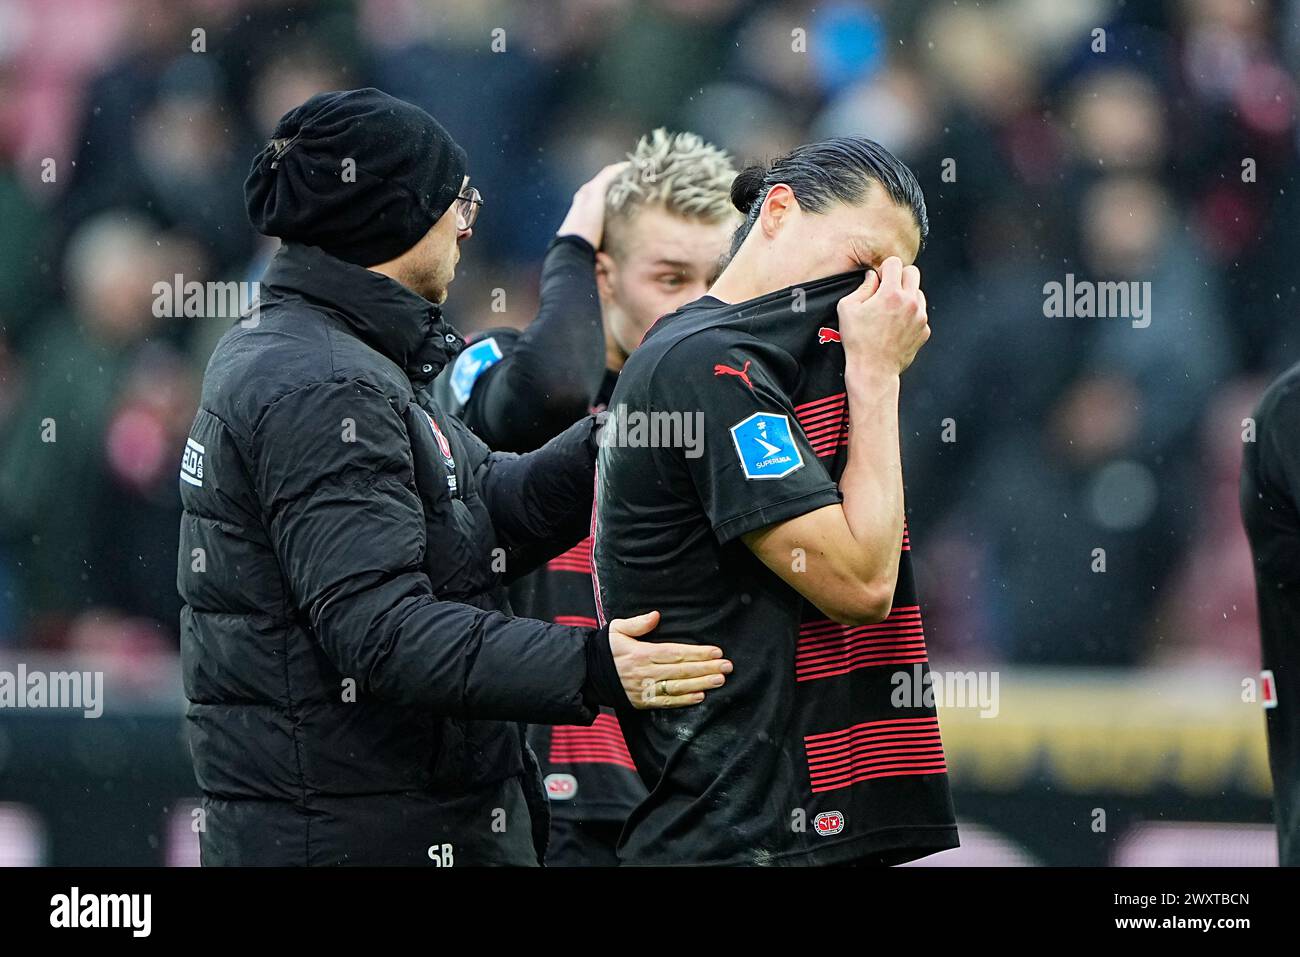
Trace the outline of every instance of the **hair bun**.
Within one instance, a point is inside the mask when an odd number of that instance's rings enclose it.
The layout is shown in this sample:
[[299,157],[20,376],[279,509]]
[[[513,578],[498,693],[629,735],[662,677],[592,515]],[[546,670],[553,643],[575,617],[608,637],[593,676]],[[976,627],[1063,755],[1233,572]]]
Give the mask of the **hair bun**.
[[730,191],[731,202],[743,215],[748,215],[751,207],[762,191],[767,175],[767,169],[759,164],[744,169],[734,178]]

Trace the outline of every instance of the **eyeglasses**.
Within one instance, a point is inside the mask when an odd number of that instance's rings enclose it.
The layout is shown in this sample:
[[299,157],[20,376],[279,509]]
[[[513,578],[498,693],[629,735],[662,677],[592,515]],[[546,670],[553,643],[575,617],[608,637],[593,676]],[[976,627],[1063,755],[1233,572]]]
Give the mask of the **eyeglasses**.
[[472,227],[484,202],[477,189],[470,187],[456,198],[454,203],[457,216],[457,226],[459,230],[466,230]]

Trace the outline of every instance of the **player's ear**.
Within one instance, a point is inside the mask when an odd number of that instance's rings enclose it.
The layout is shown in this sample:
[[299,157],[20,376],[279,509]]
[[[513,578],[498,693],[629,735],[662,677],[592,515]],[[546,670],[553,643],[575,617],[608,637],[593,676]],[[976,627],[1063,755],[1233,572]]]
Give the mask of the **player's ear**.
[[607,302],[613,298],[613,286],[617,271],[617,264],[613,257],[604,251],[597,251],[596,256],[596,279],[598,290],[602,303]]
[[759,214],[759,223],[764,235],[770,238],[776,235],[787,220],[793,210],[797,205],[793,191],[787,184],[779,183],[771,187],[764,200]]

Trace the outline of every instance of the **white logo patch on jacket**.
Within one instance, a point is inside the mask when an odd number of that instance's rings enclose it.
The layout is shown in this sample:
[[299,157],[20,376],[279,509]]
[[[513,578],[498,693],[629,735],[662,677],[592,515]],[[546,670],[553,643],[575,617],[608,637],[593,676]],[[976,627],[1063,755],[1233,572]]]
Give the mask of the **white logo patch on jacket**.
[[182,459],[180,474],[181,480],[197,487],[203,487],[204,459],[205,447],[188,437]]

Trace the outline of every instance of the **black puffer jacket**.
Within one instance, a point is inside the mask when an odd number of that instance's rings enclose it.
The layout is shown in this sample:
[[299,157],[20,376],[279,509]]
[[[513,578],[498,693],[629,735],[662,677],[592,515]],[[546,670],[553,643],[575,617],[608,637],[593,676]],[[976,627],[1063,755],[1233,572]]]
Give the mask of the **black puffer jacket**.
[[619,691],[605,633],[505,617],[505,583],[584,537],[590,514],[595,440],[590,417],[528,456],[493,453],[421,391],[463,344],[436,307],[388,278],[292,243],[280,251],[262,281],[261,313],[243,320],[218,343],[206,371],[201,402],[181,469],[183,504],[178,575],[182,599],[182,657],[191,749],[205,810],[202,851],[204,864],[537,863],[533,833],[545,834],[544,797],[518,722],[586,723]]

